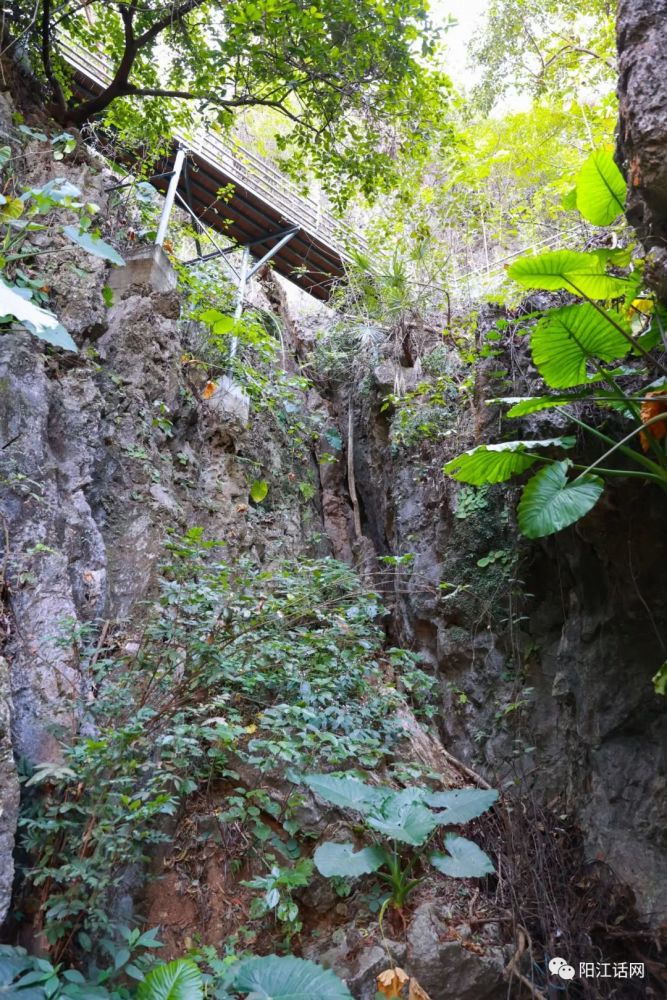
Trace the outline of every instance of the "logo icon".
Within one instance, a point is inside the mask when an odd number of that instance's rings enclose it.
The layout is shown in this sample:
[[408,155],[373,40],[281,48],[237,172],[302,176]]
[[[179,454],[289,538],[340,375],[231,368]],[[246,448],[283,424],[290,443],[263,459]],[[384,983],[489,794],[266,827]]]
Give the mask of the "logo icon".
[[574,978],[575,974],[575,969],[564,959],[560,957],[553,957],[549,962],[549,971],[553,974],[564,980],[570,980]]

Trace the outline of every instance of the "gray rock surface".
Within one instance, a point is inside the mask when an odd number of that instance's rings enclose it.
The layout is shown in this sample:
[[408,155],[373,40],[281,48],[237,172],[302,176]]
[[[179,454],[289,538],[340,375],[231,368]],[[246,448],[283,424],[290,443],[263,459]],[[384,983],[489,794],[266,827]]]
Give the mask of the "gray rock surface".
[[4,919],[10,905],[14,872],[13,855],[14,837],[18,813],[20,794],[19,782],[14,759],[11,735],[11,721],[12,707],[8,665],[4,657],[0,657],[0,920]]
[[[667,633],[667,607],[663,598],[667,546],[663,532],[664,500],[659,492],[615,483],[595,510],[574,528],[537,543],[521,541],[513,522],[517,491],[500,484],[487,491],[475,511],[458,508],[462,487],[442,475],[443,462],[497,430],[498,416],[490,406],[440,413],[438,419],[450,436],[405,446],[396,441],[392,411],[381,412],[381,391],[358,400],[356,411],[356,479],[364,516],[364,528],[380,554],[414,553],[414,561],[385,586],[391,610],[390,636],[395,643],[419,650],[437,678],[440,692],[439,728],[445,747],[499,788],[525,774],[521,789],[552,803],[582,827],[588,856],[602,858],[635,890],[639,910],[657,923],[667,911],[667,798],[665,794],[665,749],[667,745],[667,704],[654,691],[651,678],[665,658],[663,638]],[[541,416],[526,436],[543,438],[555,432]],[[477,562],[495,552],[500,556],[481,567]]]
[[335,942],[331,944],[307,943],[304,954],[337,972],[346,982],[356,1000],[375,1000],[377,989],[377,975],[397,964],[409,976],[415,978],[432,1000],[508,1000],[508,985],[503,973],[507,960],[502,949],[492,946],[486,947],[484,956],[465,948],[460,940],[452,940],[448,930],[447,915],[437,901],[428,901],[419,905],[410,919],[404,940],[381,940],[377,928],[363,936],[354,929],[334,931]]
[[444,925],[438,902],[425,902],[418,907],[411,920],[407,935],[408,946],[406,964],[406,971],[415,976],[433,1000],[506,1000],[508,988],[502,973],[505,965],[504,955],[497,949],[487,949],[487,954],[483,957],[465,949],[459,941],[444,940]]
[[[325,542],[314,550],[309,539],[322,530],[315,503],[307,505],[295,487],[279,488],[303,477],[276,421],[253,410],[246,427],[233,414],[229,421],[206,405],[203,392],[207,374],[181,364],[189,328],[178,322],[180,303],[177,293],[134,281],[116,290],[112,307],[106,307],[101,291],[108,278],[108,265],[72,247],[66,257],[48,256],[49,282],[55,290],[53,305],[81,348],[79,355],[46,354],[42,343],[25,331],[0,337],[0,510],[4,531],[0,536],[6,567],[5,602],[8,676],[0,675],[0,922],[5,916],[12,879],[12,850],[19,793],[8,735],[10,715],[14,753],[34,763],[59,760],[61,736],[76,727],[81,700],[89,696],[71,631],[90,624],[94,636],[102,620],[142,617],[141,602],[152,594],[167,532],[201,525],[209,537],[225,540],[229,559],[248,554],[266,562],[304,552],[329,552]],[[56,165],[37,150],[27,179],[36,184],[66,171],[91,199],[103,202],[103,176],[86,165]],[[260,511],[249,506],[249,486],[258,469],[277,486]]]
[[667,11],[667,0],[619,0],[617,17],[617,39],[619,58],[619,157],[628,177],[628,218],[648,245],[662,247],[667,233],[667,68],[667,54],[664,43],[664,28]]

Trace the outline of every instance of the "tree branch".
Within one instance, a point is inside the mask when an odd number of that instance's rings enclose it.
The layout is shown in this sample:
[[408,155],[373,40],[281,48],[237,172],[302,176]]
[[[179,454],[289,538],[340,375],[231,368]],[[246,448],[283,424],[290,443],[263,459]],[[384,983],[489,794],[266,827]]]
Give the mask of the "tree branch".
[[587,55],[602,63],[614,72],[615,68],[614,65],[594,51],[587,48],[578,46],[573,44],[567,44],[545,61],[543,59],[543,73],[556,61],[567,52]]
[[181,21],[186,15],[204,4],[207,0],[185,0],[185,2],[173,9],[166,15],[155,23],[140,36],[137,38],[136,43],[138,49],[142,48],[155,38],[159,34],[164,30],[170,26]]

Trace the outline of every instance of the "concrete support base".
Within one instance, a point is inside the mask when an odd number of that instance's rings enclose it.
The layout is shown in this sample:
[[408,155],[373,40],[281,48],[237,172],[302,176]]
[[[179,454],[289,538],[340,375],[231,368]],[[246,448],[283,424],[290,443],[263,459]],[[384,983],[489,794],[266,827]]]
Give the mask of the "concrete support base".
[[112,269],[108,285],[116,292],[121,294],[134,285],[148,286],[152,291],[161,292],[173,291],[177,284],[176,274],[164,250],[159,245],[149,247],[142,247],[126,259],[125,266]]

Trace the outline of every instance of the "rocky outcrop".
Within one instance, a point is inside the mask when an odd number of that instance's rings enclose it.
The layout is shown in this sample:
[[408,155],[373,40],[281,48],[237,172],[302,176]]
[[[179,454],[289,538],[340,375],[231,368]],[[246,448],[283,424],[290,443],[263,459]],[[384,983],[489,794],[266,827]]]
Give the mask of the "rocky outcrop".
[[[662,582],[667,554],[662,528],[664,500],[652,487],[613,486],[595,510],[577,526],[539,543],[520,541],[514,522],[516,491],[501,484],[476,494],[442,475],[445,460],[498,430],[498,414],[488,407],[441,409],[433,425],[414,440],[404,442],[405,419],[380,404],[386,391],[379,385],[356,406],[356,479],[367,533],[381,554],[414,555],[411,563],[396,567],[392,598],[392,639],[421,652],[438,677],[440,693],[439,724],[444,746],[499,787],[511,785],[574,819],[584,833],[588,855],[603,860],[635,891],[641,912],[656,922],[667,913],[667,863],[665,773],[667,707],[650,680],[665,658],[667,619]],[[544,437],[558,432],[550,417],[539,418],[527,437]]]
[[13,878],[13,867],[12,860],[20,797],[19,783],[15,764],[11,734],[11,694],[8,664],[4,658],[0,658],[0,920],[7,913],[11,899]]
[[[253,411],[251,428],[243,426],[234,410],[208,403],[202,392],[207,376],[199,367],[183,364],[189,328],[179,323],[179,296],[131,283],[108,309],[101,301],[107,266],[94,265],[82,274],[64,265],[54,271],[58,302],[81,349],[79,356],[45,356],[39,342],[25,331],[0,337],[0,501],[6,616],[5,653],[8,670],[0,674],[0,920],[6,911],[12,879],[12,854],[19,788],[8,735],[10,714],[14,753],[34,764],[59,760],[59,737],[76,727],[82,701],[90,695],[78,665],[77,640],[88,627],[87,641],[94,641],[103,621],[141,618],[141,601],[151,594],[168,529],[180,533],[196,524],[226,543],[230,559],[244,553],[265,561],[307,550],[318,522],[316,510],[290,484],[304,475],[285,444],[283,430],[269,417]],[[261,511],[249,504],[249,486],[258,471],[276,485]]]
[[617,20],[617,38],[619,58],[619,115],[618,156],[628,180],[627,216],[647,248],[651,247],[649,277],[659,290],[662,298],[667,298],[667,56],[664,43],[664,32],[667,7],[665,0],[619,0]]

